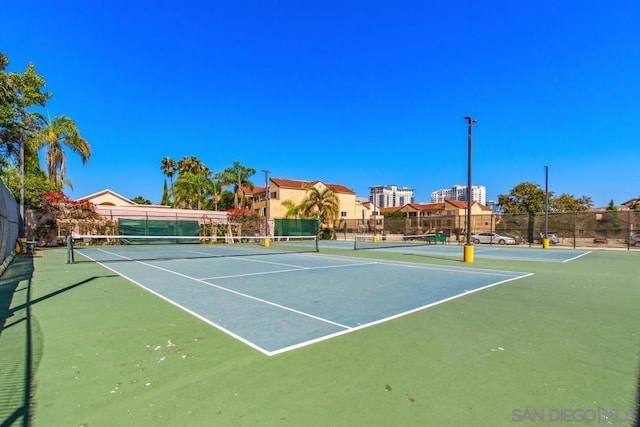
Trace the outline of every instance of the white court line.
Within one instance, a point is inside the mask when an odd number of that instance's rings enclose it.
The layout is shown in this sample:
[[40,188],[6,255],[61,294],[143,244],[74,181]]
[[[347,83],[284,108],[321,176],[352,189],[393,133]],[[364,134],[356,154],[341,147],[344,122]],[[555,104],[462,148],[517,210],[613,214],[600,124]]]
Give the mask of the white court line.
[[[376,264],[384,265],[399,266],[411,268],[450,272],[459,272],[469,274],[477,274],[500,275],[508,276],[517,275],[530,274],[525,272],[501,270],[482,269],[470,267],[449,266],[430,264],[417,264],[413,262],[405,261],[387,261],[376,259]],[[351,260],[358,259],[369,259],[365,258],[354,257],[347,255],[337,255],[315,254],[317,255],[300,254],[300,256],[320,256],[325,258],[342,260],[347,259]]]
[[[168,269],[144,262],[131,259],[133,262],[153,268],[191,280],[240,296],[249,299],[256,301],[282,309],[288,311],[307,317],[335,326],[343,328],[350,328],[349,326],[345,325],[298,310],[260,298],[237,291],[212,283]],[[99,251],[114,255],[119,256],[108,251],[98,249]],[[175,303],[178,307],[184,308],[178,304]]]
[[373,326],[423,310],[430,307],[434,306],[477,292],[505,283],[533,275],[533,273],[524,273],[522,276],[514,277],[497,282],[478,288],[471,290],[428,304],[400,313],[368,323],[356,326],[342,331],[327,335],[311,340],[303,342],[266,353],[270,356],[272,356],[319,342],[324,341],[339,336]]
[[587,251],[583,253],[572,258],[567,259],[563,261],[562,262],[562,263],[566,263],[567,262],[572,261],[579,258],[591,253],[593,251]]
[[200,278],[202,280],[208,280],[221,279],[241,277],[265,275],[298,271],[307,271],[327,269],[352,267],[381,264],[377,262],[368,262],[366,263],[361,263],[338,265],[327,266],[311,267],[302,267],[290,269],[261,272],[238,274],[231,275]]
[[[214,284],[184,274],[130,258],[101,249],[97,250],[153,268],[173,274],[243,297],[260,302],[341,328],[342,331],[326,335],[273,351],[269,351],[242,337],[192,310],[153,290],[122,273],[84,254],[81,254],[173,305],[179,308],[254,349],[268,356],[272,356],[320,342],[342,335],[372,326],[420,311],[433,306],[440,304],[501,284],[533,275],[533,273],[509,272],[494,270],[473,269],[468,267],[424,266],[401,261],[395,262],[366,262],[336,266],[329,266],[325,268],[338,267],[347,267],[363,265],[387,265],[450,272],[501,275],[510,276],[517,274],[519,275],[472,290],[468,290],[454,296],[368,323],[353,327],[345,325],[304,312]],[[354,258],[346,256],[340,256],[318,255],[325,258],[331,258],[343,260]],[[305,256],[319,256],[317,255],[299,254]],[[302,271],[298,269],[289,271]]]

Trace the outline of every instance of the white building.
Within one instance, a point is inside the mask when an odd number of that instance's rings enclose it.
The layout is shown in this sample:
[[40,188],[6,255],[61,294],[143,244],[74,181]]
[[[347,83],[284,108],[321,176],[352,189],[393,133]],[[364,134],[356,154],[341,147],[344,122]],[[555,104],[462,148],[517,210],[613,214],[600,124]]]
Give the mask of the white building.
[[[447,200],[467,201],[467,185],[455,185],[448,189],[441,189],[431,193],[431,203],[441,203]],[[486,206],[486,188],[483,186],[477,186],[473,185],[471,191],[471,200]]]
[[396,207],[401,207],[410,203],[414,203],[414,190],[406,187],[399,188],[395,185],[388,185],[384,186],[381,185],[369,187],[370,190],[369,201],[379,208]]

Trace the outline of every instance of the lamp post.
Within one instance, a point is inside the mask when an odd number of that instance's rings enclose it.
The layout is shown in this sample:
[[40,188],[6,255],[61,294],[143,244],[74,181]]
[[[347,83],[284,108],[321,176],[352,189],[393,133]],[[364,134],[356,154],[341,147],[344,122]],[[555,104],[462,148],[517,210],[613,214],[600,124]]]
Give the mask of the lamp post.
[[269,217],[269,175],[270,171],[265,169],[263,171],[265,175],[265,246],[269,246],[269,229],[268,225]]
[[473,246],[471,240],[471,235],[472,219],[471,215],[472,199],[472,132],[473,124],[478,121],[469,116],[464,117],[468,125],[468,160],[467,187],[467,194],[466,196],[467,200],[466,223],[466,243],[464,247],[463,260],[470,263],[473,262],[474,254]]
[[543,248],[547,249],[549,248],[548,227],[548,218],[549,204],[548,181],[548,166],[545,165],[545,210],[544,231],[544,235],[542,240]]

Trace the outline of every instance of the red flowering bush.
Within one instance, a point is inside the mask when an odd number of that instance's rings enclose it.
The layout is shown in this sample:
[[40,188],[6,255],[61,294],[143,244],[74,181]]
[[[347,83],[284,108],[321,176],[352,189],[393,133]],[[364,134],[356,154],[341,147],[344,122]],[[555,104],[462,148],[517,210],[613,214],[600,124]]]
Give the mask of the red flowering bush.
[[234,208],[228,210],[228,222],[238,224],[240,225],[240,233],[245,236],[250,236],[258,234],[263,230],[264,217],[260,217],[257,213],[250,212],[248,209],[242,208]]
[[95,211],[95,205],[86,199],[75,201],[70,199],[62,192],[45,192],[43,195],[43,202],[45,209],[48,207],[57,219],[65,218],[84,219],[97,218],[97,214]]

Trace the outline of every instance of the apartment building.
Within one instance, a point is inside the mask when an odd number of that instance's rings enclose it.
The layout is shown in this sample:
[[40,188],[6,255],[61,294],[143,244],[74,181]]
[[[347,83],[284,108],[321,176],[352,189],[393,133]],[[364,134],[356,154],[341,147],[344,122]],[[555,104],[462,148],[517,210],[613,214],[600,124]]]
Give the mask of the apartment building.
[[312,181],[308,181],[278,178],[269,178],[268,199],[267,201],[265,187],[255,187],[251,190],[247,190],[247,195],[252,198],[251,210],[261,216],[266,216],[271,219],[276,218],[284,218],[287,212],[287,208],[282,202],[291,201],[295,206],[301,203],[307,196],[309,189],[314,187],[321,191],[327,188],[331,189],[337,196],[339,203],[339,212],[338,219],[350,219],[359,218],[362,214],[362,205],[356,202],[356,195],[354,191],[344,185],[324,183],[320,180]]
[[399,187],[395,185],[379,185],[375,186],[369,187],[370,190],[369,201],[374,204],[379,208],[400,207],[414,202],[414,189],[406,187]]
[[[455,185],[450,188],[437,190],[431,193],[431,203],[441,203],[447,200],[467,201],[467,185]],[[477,186],[473,185],[471,191],[471,198],[472,202],[477,202],[483,205],[486,205],[486,188],[481,185]]]

